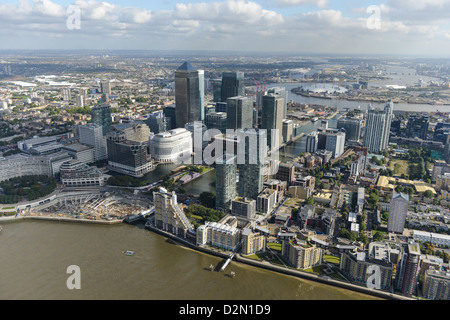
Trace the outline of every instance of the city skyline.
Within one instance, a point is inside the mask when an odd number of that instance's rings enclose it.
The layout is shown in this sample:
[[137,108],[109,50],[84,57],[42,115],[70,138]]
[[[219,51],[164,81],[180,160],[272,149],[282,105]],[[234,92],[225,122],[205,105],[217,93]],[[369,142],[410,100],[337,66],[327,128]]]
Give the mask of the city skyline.
[[342,1],[320,0],[266,0],[244,1],[238,0],[216,1],[168,1],[158,2],[130,1],[53,1],[49,0],[23,1],[3,0],[0,4],[0,25],[4,31],[1,37],[6,49],[82,49],[115,50],[119,49],[140,50],[198,50],[221,51],[301,52],[315,54],[397,54],[439,56],[447,56],[450,48],[450,20],[446,14],[450,8],[450,1],[422,1],[418,3],[409,0],[395,1],[360,1],[356,4]]

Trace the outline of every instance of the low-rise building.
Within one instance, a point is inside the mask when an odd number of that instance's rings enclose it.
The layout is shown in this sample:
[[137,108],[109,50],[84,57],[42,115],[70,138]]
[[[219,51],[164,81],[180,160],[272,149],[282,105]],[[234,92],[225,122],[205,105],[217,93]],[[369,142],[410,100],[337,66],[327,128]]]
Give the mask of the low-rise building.
[[95,186],[103,186],[105,182],[107,176],[99,169],[95,167],[91,167],[84,163],[78,160],[74,159],[63,163],[60,168],[60,179],[62,184],[66,187],[72,187]]

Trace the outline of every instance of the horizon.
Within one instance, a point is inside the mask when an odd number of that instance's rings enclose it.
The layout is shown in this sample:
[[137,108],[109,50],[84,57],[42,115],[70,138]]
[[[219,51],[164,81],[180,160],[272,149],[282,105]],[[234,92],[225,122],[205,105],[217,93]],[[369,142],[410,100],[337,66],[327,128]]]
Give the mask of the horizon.
[[0,25],[3,32],[0,39],[7,50],[98,50],[106,51],[117,50],[159,51],[190,50],[221,52],[266,52],[270,54],[341,55],[359,56],[370,55],[437,57],[450,57],[450,16],[445,12],[450,12],[450,0],[432,1],[395,0],[347,2],[342,0],[229,0],[207,1],[193,0],[139,1],[110,0],[106,1],[86,0],[67,1],[37,0],[1,0],[0,5]]

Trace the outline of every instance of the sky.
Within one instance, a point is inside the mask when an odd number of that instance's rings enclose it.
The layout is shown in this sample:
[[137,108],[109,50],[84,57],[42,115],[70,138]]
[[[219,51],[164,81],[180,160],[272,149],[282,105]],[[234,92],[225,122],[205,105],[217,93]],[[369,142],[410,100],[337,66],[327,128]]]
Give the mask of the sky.
[[315,54],[370,55],[374,54],[431,56],[450,57],[450,0],[255,0],[251,1],[237,0],[164,0],[158,1],[126,0],[0,0],[0,49],[25,49],[38,50],[42,49],[133,50],[181,50],[234,51]]

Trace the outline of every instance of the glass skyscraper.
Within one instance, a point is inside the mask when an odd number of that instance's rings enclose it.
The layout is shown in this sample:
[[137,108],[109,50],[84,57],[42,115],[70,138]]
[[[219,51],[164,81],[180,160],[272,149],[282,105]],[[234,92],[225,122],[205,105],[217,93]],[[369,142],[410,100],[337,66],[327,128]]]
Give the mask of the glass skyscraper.
[[110,105],[106,104],[95,106],[91,109],[92,124],[93,123],[99,125],[102,127],[103,135],[105,135],[110,131],[112,123],[110,108]]
[[[204,74],[202,70],[198,71],[192,65],[185,61],[175,72],[175,94],[176,116],[176,128],[183,128],[188,123],[196,121],[202,121],[204,116],[204,109],[202,106],[204,91]],[[203,85],[200,85],[202,81]]]
[[245,96],[245,92],[244,73],[242,72],[223,72],[222,76],[221,93],[221,101],[226,102],[228,98],[232,97],[241,96]]
[[369,105],[367,116],[366,129],[364,143],[364,147],[367,147],[370,152],[377,152],[385,150],[387,148],[389,141],[390,129],[393,113],[393,103],[390,99],[386,104],[384,110],[374,110]]
[[227,118],[227,129],[232,129],[236,130],[238,129],[253,128],[253,102],[250,98],[241,96],[235,96],[227,99],[227,112],[226,110]]

